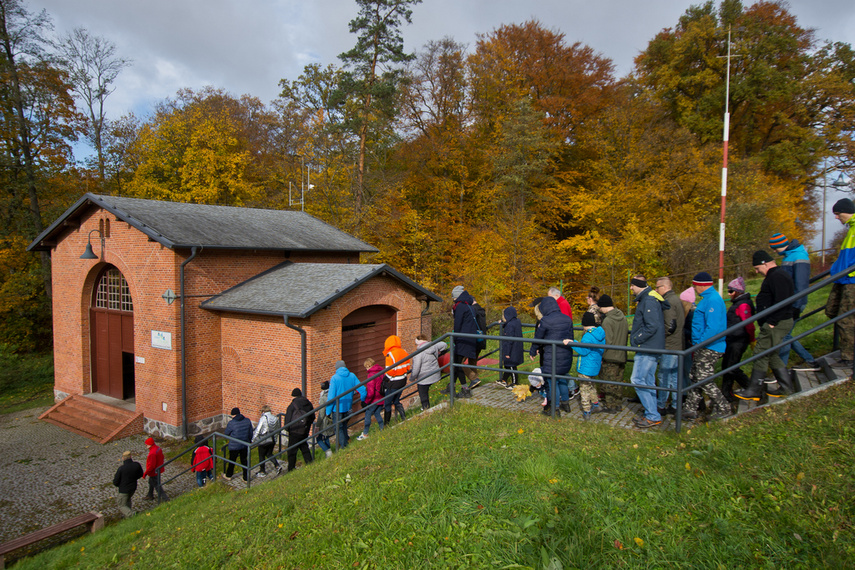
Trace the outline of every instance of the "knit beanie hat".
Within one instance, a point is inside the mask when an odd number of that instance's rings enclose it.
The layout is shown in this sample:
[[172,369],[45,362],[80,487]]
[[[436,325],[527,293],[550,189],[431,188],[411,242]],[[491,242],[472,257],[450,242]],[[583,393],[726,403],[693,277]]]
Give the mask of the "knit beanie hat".
[[763,250],[758,250],[753,254],[752,259],[752,265],[755,266],[761,265],[765,263],[773,261],[773,259],[767,251]]
[[743,278],[740,276],[728,283],[728,289],[732,289],[741,292],[745,292],[745,284]]
[[597,305],[602,308],[605,307],[614,307],[612,299],[608,294],[602,294],[597,301]]
[[146,439],[144,443],[147,446],[151,446],[155,444],[154,438],[150,437]]
[[300,388],[294,388],[291,394],[292,397],[300,397],[302,396],[302,392]]
[[855,214],[855,204],[850,198],[844,198],[837,201],[833,206],[832,210],[834,214],[842,213]]
[[235,416],[240,414],[240,411],[238,407],[233,407],[230,414],[231,416]]
[[630,283],[635,286],[640,288],[644,288],[648,287],[646,279],[642,278],[638,278],[632,277]]
[[596,326],[596,319],[593,313],[585,312],[582,316],[581,323],[583,327],[592,326]]
[[539,388],[543,386],[543,379],[540,375],[542,372],[541,368],[535,368],[531,371],[534,373],[528,376],[530,385],[535,388]]
[[681,293],[679,297],[683,301],[689,302],[690,303],[694,303],[696,298],[695,292],[693,288],[689,287]]
[[338,360],[335,364],[335,369],[344,368],[346,368],[346,365],[344,361],[342,360]]
[[692,282],[693,286],[712,286],[713,282],[713,279],[709,273],[705,272],[700,272],[695,275]]
[[788,246],[789,242],[788,238],[784,234],[776,233],[770,238],[769,243],[769,248],[775,249],[784,248]]
[[456,300],[465,290],[464,286],[458,285],[453,288],[452,293],[452,300]]

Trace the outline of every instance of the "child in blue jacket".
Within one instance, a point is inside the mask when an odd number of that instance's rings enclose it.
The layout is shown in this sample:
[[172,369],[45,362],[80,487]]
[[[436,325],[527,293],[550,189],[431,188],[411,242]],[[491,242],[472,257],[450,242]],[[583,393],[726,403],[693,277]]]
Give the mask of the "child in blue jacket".
[[[567,345],[574,343],[571,348],[579,355],[577,362],[577,373],[580,378],[594,378],[599,374],[602,362],[603,348],[588,348],[579,346],[571,339],[565,339],[563,344]],[[580,383],[580,404],[583,414],[583,418],[587,420],[592,413],[597,413],[601,411],[598,400],[598,394],[594,383],[583,380]],[[582,325],[585,331],[580,343],[605,345],[605,332],[601,326],[597,326],[594,314],[586,312],[582,317]]]

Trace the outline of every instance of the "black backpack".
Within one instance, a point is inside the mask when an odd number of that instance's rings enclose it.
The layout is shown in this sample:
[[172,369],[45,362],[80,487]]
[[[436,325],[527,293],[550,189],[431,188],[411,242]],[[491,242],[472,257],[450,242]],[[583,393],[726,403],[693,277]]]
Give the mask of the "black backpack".
[[[475,321],[478,335],[484,335],[487,328],[486,317],[486,310],[479,304],[469,305],[470,310]],[[477,351],[480,352],[486,349],[487,340],[483,338],[479,338],[476,343]]]

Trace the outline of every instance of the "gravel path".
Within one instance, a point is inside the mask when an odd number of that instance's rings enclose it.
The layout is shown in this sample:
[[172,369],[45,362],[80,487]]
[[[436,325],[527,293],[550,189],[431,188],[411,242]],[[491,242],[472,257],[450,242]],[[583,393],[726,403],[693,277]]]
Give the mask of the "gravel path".
[[[134,459],[144,466],[148,448],[143,443],[147,435],[137,435],[103,445],[38,419],[47,407],[26,410],[10,414],[0,415],[0,490],[0,544],[7,541],[89,511],[100,511],[108,521],[120,518],[116,503],[117,490],[112,484],[113,477],[119,466],[122,452],[129,449],[134,455]],[[167,486],[167,493],[172,496],[195,489],[194,476],[184,476]],[[134,508],[141,511],[155,507],[157,502],[143,499],[148,487],[147,480],[142,480],[133,499]]]

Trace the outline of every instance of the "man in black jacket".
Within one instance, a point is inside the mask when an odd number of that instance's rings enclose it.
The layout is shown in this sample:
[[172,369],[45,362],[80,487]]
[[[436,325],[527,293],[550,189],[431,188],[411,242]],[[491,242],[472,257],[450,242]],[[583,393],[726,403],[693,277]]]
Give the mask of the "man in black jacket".
[[288,466],[288,472],[295,469],[298,451],[302,452],[305,464],[311,463],[313,459],[308,443],[308,439],[315,416],[311,402],[303,396],[300,388],[295,388],[292,392],[293,399],[286,411],[284,422],[288,435],[288,442],[289,448],[287,452]]
[[117,505],[124,518],[132,517],[134,513],[132,509],[132,497],[137,488],[137,482],[143,475],[143,470],[141,465],[137,462],[133,461],[131,451],[125,451],[122,456],[121,460],[121,464],[116,473],[113,480],[113,485],[118,488]]
[[[571,348],[560,343],[554,345],[537,343],[536,340],[556,340],[573,339],[573,321],[561,312],[556,300],[551,297],[544,297],[541,301],[539,307],[542,317],[536,331],[529,352],[532,362],[538,355],[538,349],[542,347],[543,351],[543,362],[542,366],[543,376],[547,383],[548,394],[551,398],[551,385],[553,366],[553,353],[555,358],[555,375],[567,375],[572,367],[573,352]],[[565,378],[556,378],[556,390],[559,397],[559,408],[566,412],[570,412],[569,400],[571,391],[576,391],[575,381],[571,380],[572,387]],[[551,402],[542,410],[545,415],[551,415]]]
[[[775,397],[783,397],[793,392],[793,385],[778,350],[755,361],[748,388],[734,392],[735,397],[745,400],[760,401],[765,394]],[[788,272],[778,266],[766,251],[759,250],[753,254],[752,263],[756,271],[765,276],[756,299],[756,308],[759,313],[794,295],[795,290],[793,281]],[[755,353],[760,353],[781,342],[793,328],[793,311],[792,304],[787,304],[756,322],[760,327],[754,350]],[[776,390],[766,390],[764,382],[767,371],[770,366],[779,386]]]
[[228,444],[229,462],[226,466],[223,476],[224,480],[230,480],[233,475],[235,466],[233,462],[237,459],[243,467],[243,479],[246,483],[249,475],[248,466],[248,445],[252,441],[253,429],[251,420],[241,414],[239,408],[235,407],[231,411],[232,419],[228,422],[224,434],[240,441],[229,440]]

